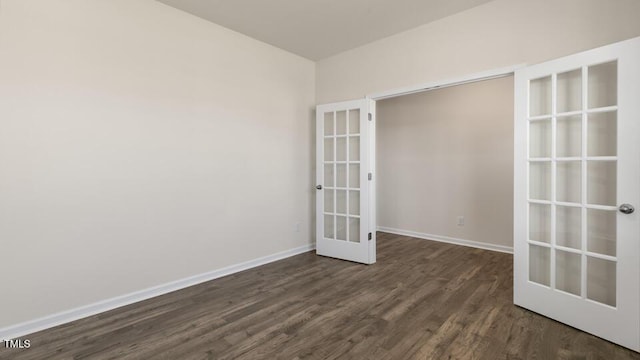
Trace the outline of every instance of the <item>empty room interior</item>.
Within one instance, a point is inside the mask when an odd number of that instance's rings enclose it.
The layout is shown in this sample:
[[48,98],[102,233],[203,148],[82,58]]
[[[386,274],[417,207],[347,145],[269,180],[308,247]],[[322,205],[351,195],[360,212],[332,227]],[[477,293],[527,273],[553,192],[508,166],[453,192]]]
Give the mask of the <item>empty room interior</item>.
[[640,203],[640,3],[636,0],[351,0],[345,1],[171,0],[0,0],[0,359],[640,359],[640,215],[634,210]]

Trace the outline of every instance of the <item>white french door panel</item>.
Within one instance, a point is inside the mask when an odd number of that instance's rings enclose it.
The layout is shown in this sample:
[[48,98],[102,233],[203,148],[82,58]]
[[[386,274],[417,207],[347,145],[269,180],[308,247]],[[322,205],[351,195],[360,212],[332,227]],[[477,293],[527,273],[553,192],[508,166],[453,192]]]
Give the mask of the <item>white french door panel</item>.
[[514,303],[523,307],[634,350],[640,352],[640,219],[638,211],[630,213],[623,205],[640,206],[640,55],[640,37],[574,55],[517,70],[515,74],[514,235]]
[[367,264],[376,263],[376,242],[374,210],[375,202],[375,180],[368,175],[373,173],[375,157],[375,101],[367,99],[320,105],[316,109],[316,172],[317,176],[316,197],[316,254]]

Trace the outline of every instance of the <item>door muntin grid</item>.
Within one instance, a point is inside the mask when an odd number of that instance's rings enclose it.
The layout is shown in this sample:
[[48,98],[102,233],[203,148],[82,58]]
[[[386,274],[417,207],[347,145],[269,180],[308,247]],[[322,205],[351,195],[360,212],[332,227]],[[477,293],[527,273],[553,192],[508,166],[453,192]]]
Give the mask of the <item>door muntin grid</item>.
[[324,112],[324,137],[323,189],[324,193],[323,218],[324,222],[323,233],[323,238],[355,243],[362,242],[361,219],[361,165],[361,118],[360,109],[349,109],[338,111]]
[[616,306],[617,259],[616,246],[617,180],[617,60],[604,63],[591,65],[530,80],[528,84],[528,221],[529,281],[567,294],[614,307]]

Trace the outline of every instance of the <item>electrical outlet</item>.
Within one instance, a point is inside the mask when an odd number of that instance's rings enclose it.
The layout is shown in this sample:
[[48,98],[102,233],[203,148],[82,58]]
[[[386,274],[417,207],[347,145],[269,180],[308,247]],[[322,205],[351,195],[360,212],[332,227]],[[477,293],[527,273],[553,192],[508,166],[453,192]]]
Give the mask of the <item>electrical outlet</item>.
[[465,222],[464,216],[458,216],[457,219],[457,225],[460,226],[464,226],[464,222]]
[[300,232],[300,228],[301,226],[300,222],[299,222],[295,224],[295,232]]

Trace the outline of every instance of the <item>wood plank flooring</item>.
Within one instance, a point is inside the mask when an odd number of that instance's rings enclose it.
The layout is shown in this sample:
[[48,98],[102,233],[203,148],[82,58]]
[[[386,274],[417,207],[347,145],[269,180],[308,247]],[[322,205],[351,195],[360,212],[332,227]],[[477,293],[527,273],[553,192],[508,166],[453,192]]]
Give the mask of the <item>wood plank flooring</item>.
[[512,302],[512,255],[387,234],[378,233],[378,263],[368,266],[322,257],[307,253],[27,336],[32,345],[28,350],[0,349],[0,359],[364,359],[640,359],[639,354],[515,306]]

